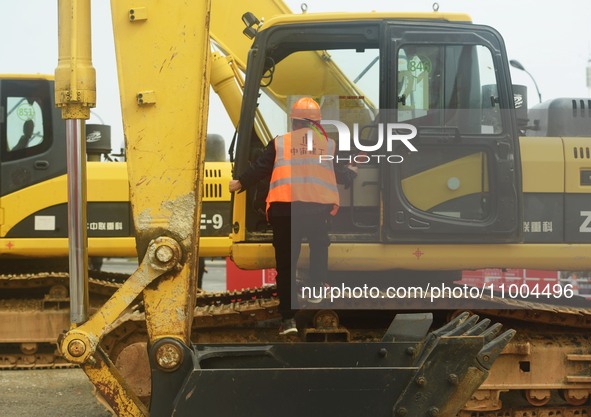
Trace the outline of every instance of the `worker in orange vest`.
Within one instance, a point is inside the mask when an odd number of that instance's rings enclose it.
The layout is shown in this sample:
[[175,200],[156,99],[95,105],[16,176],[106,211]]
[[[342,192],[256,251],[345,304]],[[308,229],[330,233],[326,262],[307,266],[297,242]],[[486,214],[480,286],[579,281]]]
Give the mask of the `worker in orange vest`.
[[[295,312],[291,307],[291,280],[296,278],[296,267],[303,238],[307,238],[310,248],[310,279],[309,286],[325,286],[328,266],[329,226],[331,217],[338,211],[339,199],[337,181],[349,186],[357,175],[355,167],[334,165],[330,158],[319,158],[320,155],[335,155],[336,143],[328,137],[320,125],[321,115],[320,107],[316,101],[308,97],[297,99],[290,112],[292,131],[274,139],[268,144],[264,152],[248,170],[240,175],[238,180],[231,180],[229,186],[230,192],[243,191],[266,177],[271,176],[266,213],[272,228],[277,274],[277,290],[280,303],[279,310],[283,320],[280,334],[298,333],[294,318]],[[312,299],[308,302],[317,302],[321,299]]]

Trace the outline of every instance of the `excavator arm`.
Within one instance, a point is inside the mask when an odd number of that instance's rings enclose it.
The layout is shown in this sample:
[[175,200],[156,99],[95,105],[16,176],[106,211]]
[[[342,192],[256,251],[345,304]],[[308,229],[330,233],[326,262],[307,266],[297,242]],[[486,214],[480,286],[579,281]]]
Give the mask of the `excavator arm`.
[[156,285],[143,292],[147,316],[160,311],[165,320],[150,320],[149,333],[153,341],[165,335],[188,343],[194,296],[199,230],[197,221],[200,217],[204,150],[209,90],[209,40],[208,36],[209,2],[192,2],[183,7],[170,7],[161,2],[149,3],[142,7],[131,1],[112,1],[112,10],[124,126],[128,158],[130,192],[139,258],[144,258],[151,241],[163,237],[174,240],[178,248],[171,249],[177,256],[178,265]]

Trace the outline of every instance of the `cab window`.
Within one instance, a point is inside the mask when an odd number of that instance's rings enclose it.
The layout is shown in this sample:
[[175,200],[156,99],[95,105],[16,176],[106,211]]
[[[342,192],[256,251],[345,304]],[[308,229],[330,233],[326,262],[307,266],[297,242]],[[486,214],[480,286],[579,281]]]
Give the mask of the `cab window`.
[[4,82],[2,102],[3,118],[1,148],[3,160],[13,160],[35,155],[44,151],[50,146],[50,139],[51,112],[48,87],[46,83],[39,83],[32,81],[26,82],[22,81]]
[[502,130],[494,63],[490,50],[483,45],[405,45],[398,50],[398,90],[396,95],[398,120],[421,126],[446,127],[457,128],[461,134],[499,134]]

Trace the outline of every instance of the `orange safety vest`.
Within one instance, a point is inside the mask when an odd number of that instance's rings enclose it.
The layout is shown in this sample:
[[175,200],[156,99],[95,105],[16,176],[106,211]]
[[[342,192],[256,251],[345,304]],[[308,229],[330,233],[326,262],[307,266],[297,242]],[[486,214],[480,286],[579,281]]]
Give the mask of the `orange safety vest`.
[[336,145],[333,139],[313,135],[313,151],[308,151],[307,129],[301,129],[275,138],[275,147],[276,153],[267,200],[267,213],[272,202],[307,202],[333,205],[332,215],[336,215],[339,203],[339,195],[332,160],[320,160],[320,155],[335,155]]

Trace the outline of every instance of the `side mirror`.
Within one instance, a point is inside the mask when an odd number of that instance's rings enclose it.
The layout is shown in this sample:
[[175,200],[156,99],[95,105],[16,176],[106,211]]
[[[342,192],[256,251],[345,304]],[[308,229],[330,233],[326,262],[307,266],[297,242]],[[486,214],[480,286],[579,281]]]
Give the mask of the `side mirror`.
[[246,27],[243,31],[243,34],[247,36],[249,39],[253,39],[256,35],[260,22],[253,13],[247,12],[242,15],[242,20]]
[[520,129],[525,128],[528,124],[528,112],[527,91],[527,87],[523,85],[512,85],[514,104],[517,122]]
[[99,124],[86,124],[86,148],[88,156],[88,160],[93,161],[100,161],[101,155],[106,155],[110,154],[112,150],[111,143],[111,128],[109,125]]

